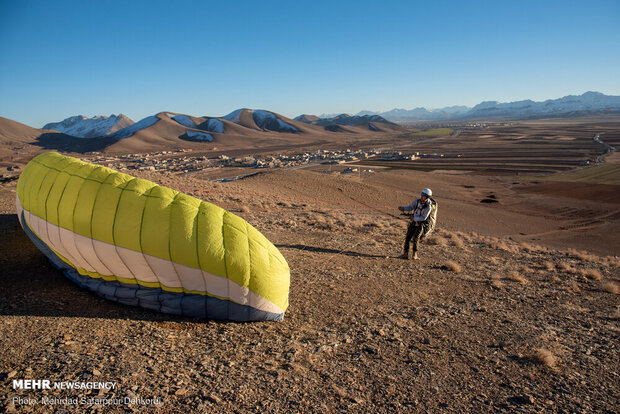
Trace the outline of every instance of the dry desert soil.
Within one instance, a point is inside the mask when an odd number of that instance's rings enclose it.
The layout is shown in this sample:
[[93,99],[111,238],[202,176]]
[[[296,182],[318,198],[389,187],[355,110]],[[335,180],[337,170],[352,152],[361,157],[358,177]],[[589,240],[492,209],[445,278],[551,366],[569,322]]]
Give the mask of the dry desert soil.
[[[617,412],[620,405],[620,300],[620,193],[618,185],[530,180],[518,175],[469,174],[462,171],[421,171],[380,167],[355,174],[342,174],[343,167],[316,166],[302,169],[269,170],[240,181],[218,184],[198,175],[186,177],[164,173],[140,172],[139,176],[193,195],[237,213],[266,235],[281,251],[291,267],[290,306],[282,322],[231,323],[185,319],[109,302],[75,286],[49,263],[22,231],[15,214],[15,180],[0,185],[0,409],[6,412],[386,412]],[[422,244],[418,262],[399,259],[407,223],[395,207],[411,203],[423,187],[432,187],[439,205],[438,230]],[[13,379],[115,382],[115,390],[13,390]],[[41,397],[65,398],[50,405],[41,404]],[[86,403],[72,406],[70,399],[79,399]]]

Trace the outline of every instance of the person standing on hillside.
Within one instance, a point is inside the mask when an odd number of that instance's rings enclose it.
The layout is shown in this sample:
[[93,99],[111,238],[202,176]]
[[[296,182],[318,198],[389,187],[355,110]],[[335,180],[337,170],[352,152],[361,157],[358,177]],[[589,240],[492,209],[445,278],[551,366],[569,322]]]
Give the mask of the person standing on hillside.
[[404,247],[404,253],[398,258],[409,260],[409,252],[410,242],[413,241],[413,260],[418,260],[418,255],[417,253],[420,240],[431,232],[435,228],[437,209],[437,202],[432,198],[432,191],[428,188],[424,188],[421,193],[421,197],[412,202],[409,206],[402,206],[397,208],[402,212],[413,211],[406,235]]

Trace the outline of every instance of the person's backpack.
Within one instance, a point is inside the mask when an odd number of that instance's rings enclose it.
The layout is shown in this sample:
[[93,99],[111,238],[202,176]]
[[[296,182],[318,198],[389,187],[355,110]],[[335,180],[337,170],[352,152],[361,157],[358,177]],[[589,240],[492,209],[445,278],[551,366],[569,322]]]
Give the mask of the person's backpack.
[[433,198],[429,197],[429,199],[431,202],[431,211],[429,216],[427,220],[428,225],[426,226],[427,228],[423,236],[421,237],[426,237],[430,234],[432,233],[436,226],[436,220],[437,216],[438,204]]

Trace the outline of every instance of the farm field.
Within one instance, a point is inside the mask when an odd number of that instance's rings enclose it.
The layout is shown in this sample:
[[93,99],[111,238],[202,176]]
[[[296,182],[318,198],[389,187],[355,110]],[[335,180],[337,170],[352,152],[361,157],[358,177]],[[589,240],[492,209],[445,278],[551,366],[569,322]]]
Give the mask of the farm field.
[[594,138],[597,137],[607,145],[616,146],[620,144],[620,123],[614,121],[600,122],[587,122],[577,125],[564,125],[554,122],[546,124],[539,122],[523,122],[517,125],[503,126],[489,126],[485,128],[455,128],[455,133],[434,138],[417,140],[394,147],[404,152],[418,151],[422,158],[409,161],[397,160],[393,161],[373,160],[359,161],[359,165],[379,165],[397,168],[425,170],[470,170],[479,173],[504,174],[547,174],[566,171],[599,163],[604,155],[608,155],[608,147]]

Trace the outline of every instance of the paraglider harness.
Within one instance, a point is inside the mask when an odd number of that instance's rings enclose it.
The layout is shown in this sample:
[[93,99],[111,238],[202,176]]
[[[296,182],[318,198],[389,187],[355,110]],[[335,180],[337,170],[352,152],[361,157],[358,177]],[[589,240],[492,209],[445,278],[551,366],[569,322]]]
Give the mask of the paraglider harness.
[[[436,226],[436,221],[438,205],[437,201],[432,197],[428,197],[428,199],[431,203],[431,209],[430,213],[428,217],[424,222],[420,222],[420,224],[424,224],[425,230],[420,239],[421,240],[425,238],[433,232]],[[410,217],[414,216],[414,210],[410,211],[406,211],[400,214]]]

